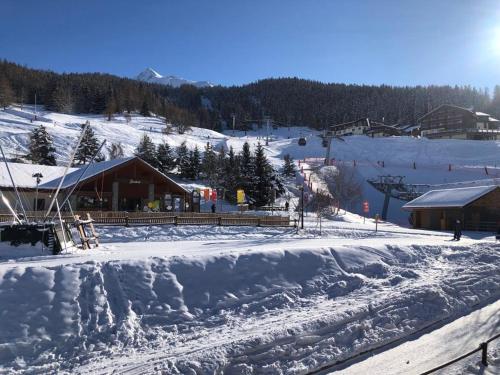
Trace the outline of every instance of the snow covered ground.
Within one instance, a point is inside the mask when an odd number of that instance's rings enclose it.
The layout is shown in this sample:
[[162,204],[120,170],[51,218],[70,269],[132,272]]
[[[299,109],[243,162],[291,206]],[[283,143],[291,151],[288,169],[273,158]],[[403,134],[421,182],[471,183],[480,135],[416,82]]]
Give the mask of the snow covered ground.
[[344,220],[324,222],[321,236],[312,216],[307,217],[306,231],[297,234],[291,229],[266,228],[262,231],[239,228],[183,227],[133,227],[129,232],[123,228],[100,227],[104,245],[97,249],[60,255],[0,259],[0,305],[4,307],[0,321],[0,366],[4,372],[113,373],[148,373],[209,374],[219,371],[230,374],[301,374],[406,336],[437,322],[465,314],[480,304],[500,298],[500,247],[490,235],[475,234],[458,243],[450,241],[450,234],[411,230],[383,223],[376,234],[371,220],[363,224],[357,215],[345,215]]
[[[376,375],[421,374],[424,369],[430,370],[463,355],[468,352],[478,348],[480,343],[485,341],[499,333],[500,325],[500,301],[497,301],[428,333],[404,343],[394,348],[378,354],[372,355],[363,361],[348,367],[329,373],[347,375],[370,374]],[[488,367],[481,365],[481,351],[436,373],[441,374],[500,374],[500,340],[495,340],[488,345]]]
[[[382,212],[383,195],[366,182],[366,179],[388,174],[405,176],[407,182],[422,184],[445,184],[464,181],[483,180],[485,185],[500,181],[500,141],[429,140],[406,137],[372,138],[364,136],[345,137],[345,141],[333,140],[331,157],[347,165],[353,165],[356,160],[356,171],[363,184],[363,200],[368,200],[370,204],[370,216]],[[0,110],[0,142],[9,156],[23,155],[27,153],[28,136],[33,127],[41,124],[45,125],[55,141],[58,160],[61,164],[66,161],[80,131],[80,125],[89,120],[99,139],[106,139],[110,142],[121,142],[124,146],[125,156],[131,156],[141,137],[146,132],[157,144],[165,140],[174,148],[185,141],[190,149],[196,146],[203,150],[208,141],[216,148],[233,146],[238,153],[245,141],[254,146],[258,142],[265,143],[266,128],[245,132],[228,130],[223,134],[207,129],[195,128],[183,135],[176,134],[164,135],[162,131],[165,127],[163,118],[147,118],[134,114],[129,124],[123,116],[116,116],[111,122],[101,115],[67,115],[38,110],[38,121],[31,122],[34,110],[33,106],[25,106],[22,111],[17,105],[4,110]],[[324,158],[325,152],[318,132],[306,128],[292,127],[286,128],[270,129],[270,143],[265,149],[272,163],[277,167],[281,167],[283,155],[289,154],[297,160],[307,158]],[[400,209],[405,202],[391,199],[388,219],[400,225],[408,226],[408,214]],[[299,146],[298,142],[299,137],[307,137],[307,146]],[[361,205],[350,209],[357,213],[361,213]],[[384,161],[384,168],[376,162]]]
[[[421,372],[441,359],[417,359],[413,354],[422,347],[431,348],[446,340],[457,339],[456,324],[482,336],[492,326],[500,297],[500,245],[490,233],[466,233],[460,242],[453,242],[449,233],[413,230],[390,223],[380,223],[376,233],[374,220],[343,212],[339,217],[319,223],[311,213],[306,218],[306,230],[297,232],[294,228],[265,228],[190,226],[99,227],[102,245],[90,251],[72,250],[55,257],[34,246],[15,253],[0,246],[0,373],[142,374],[161,373],[184,374],[302,374],[355,357],[364,352],[397,342],[402,344],[372,358],[372,362],[361,362],[343,370],[371,369],[385,357],[392,373]],[[361,181],[382,174],[403,174],[412,183],[437,184],[481,179],[492,184],[500,175],[500,142],[439,141],[401,137],[375,139],[359,136],[333,142],[332,157],[345,163],[356,163]],[[158,143],[166,140],[175,147],[185,140],[190,148],[210,142],[216,147],[241,149],[243,142],[264,142],[265,130],[221,134],[210,130],[196,128],[184,135],[163,135],[163,119],[134,116],[128,125],[122,116],[108,122],[101,116],[79,116],[42,112],[32,124],[30,107],[23,111],[16,107],[0,112],[0,141],[10,156],[26,153],[28,134],[37,124],[45,124],[55,140],[60,163],[65,161],[83,123],[89,120],[99,138],[122,143],[129,156],[145,131]],[[297,159],[325,156],[318,134],[304,128],[274,129],[266,151],[273,165],[280,166],[283,155],[289,153]],[[370,201],[371,215],[381,210],[382,196],[365,182],[363,195]],[[476,358],[454,368],[456,372],[480,372]],[[397,223],[405,220],[399,208],[403,202],[392,201],[390,219]],[[297,139],[307,136],[307,147],[298,146]],[[497,361],[499,347],[493,347],[492,358]],[[459,344],[449,354],[458,353]],[[400,357],[410,361],[401,365]],[[288,183],[293,195],[293,182]]]

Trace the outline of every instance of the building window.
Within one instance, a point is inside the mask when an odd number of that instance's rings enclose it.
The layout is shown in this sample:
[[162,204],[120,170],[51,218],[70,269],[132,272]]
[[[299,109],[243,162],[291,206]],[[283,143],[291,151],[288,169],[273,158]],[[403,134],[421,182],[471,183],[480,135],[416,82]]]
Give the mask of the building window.
[[109,209],[109,199],[106,197],[102,197],[102,201],[99,199],[95,197],[83,196],[78,196],[77,201],[77,209]]
[[45,200],[44,198],[40,198],[38,199],[34,199],[34,203],[33,206],[37,211],[44,210],[45,208]]

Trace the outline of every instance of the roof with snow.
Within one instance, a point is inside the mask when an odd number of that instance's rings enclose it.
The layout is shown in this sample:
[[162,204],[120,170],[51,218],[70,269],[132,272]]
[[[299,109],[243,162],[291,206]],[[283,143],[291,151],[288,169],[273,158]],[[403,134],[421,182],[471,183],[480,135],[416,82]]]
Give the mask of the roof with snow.
[[[81,167],[66,175],[63,182],[61,188],[64,189],[72,186],[80,180],[83,181],[98,175],[108,170],[117,166],[125,163],[135,158],[136,157],[129,157],[125,158],[115,159],[91,164],[85,171],[86,166],[85,165]],[[59,176],[59,177],[40,185],[40,189],[56,189],[58,186],[63,175]]]
[[471,109],[465,108],[450,104],[442,104],[429,112],[423,115],[422,117],[418,119],[418,122],[420,122],[427,117],[432,114],[440,110],[440,109],[448,107],[449,108],[454,108],[462,111],[471,113],[472,114],[477,117],[488,117],[488,121],[494,121],[492,122],[499,121],[488,114],[483,112],[475,111]]
[[404,205],[403,209],[409,210],[423,208],[461,208],[471,203],[496,189],[500,189],[500,185],[493,185],[489,186],[478,186],[452,189],[432,190],[413,200]]
[[[63,176],[66,167],[62,166],[49,166],[32,164],[12,163],[8,163],[11,172],[17,187],[28,189],[36,189],[36,178],[32,177],[34,173],[41,173],[43,177],[38,189],[45,190],[56,190]],[[164,178],[170,181],[189,193],[189,190],[184,187],[180,184],[151,166],[140,158],[134,156],[132,157],[116,159],[95,163],[88,166],[84,165],[78,168],[70,168],[61,185],[61,189],[66,189],[71,187],[77,183],[85,181],[133,160],[138,160],[148,166]],[[7,171],[5,163],[0,163],[0,188],[12,188],[12,184]]]
[[[15,182],[16,186],[20,188],[36,188],[36,178],[32,176],[37,173],[42,173],[41,184],[48,182],[62,176],[66,167],[62,166],[53,166],[7,162],[8,166]],[[0,163],[0,187],[12,188],[12,184],[8,173],[6,163]],[[77,171],[79,168],[70,168],[69,172]]]

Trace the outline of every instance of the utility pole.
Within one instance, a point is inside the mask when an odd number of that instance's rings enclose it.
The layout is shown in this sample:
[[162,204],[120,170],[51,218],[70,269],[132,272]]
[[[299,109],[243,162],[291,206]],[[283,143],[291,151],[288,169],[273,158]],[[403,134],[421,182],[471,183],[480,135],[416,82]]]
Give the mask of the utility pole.
[[232,131],[234,137],[235,129],[235,116],[233,113],[232,118]]
[[266,119],[266,146],[268,146],[269,140],[269,127],[270,119],[268,116]]
[[37,95],[35,91],[35,120],[37,120]]
[[304,229],[304,187],[302,184],[301,191],[301,229]]

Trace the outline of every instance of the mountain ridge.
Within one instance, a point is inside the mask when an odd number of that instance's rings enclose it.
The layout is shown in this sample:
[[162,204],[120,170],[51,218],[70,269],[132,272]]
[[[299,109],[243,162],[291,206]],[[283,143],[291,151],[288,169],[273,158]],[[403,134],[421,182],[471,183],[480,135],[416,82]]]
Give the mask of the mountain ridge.
[[179,87],[186,84],[192,85],[199,88],[208,87],[213,87],[214,85],[207,81],[195,81],[189,80],[179,77],[172,75],[164,76],[159,73],[155,70],[149,67],[137,75],[136,79],[140,81],[165,85],[168,85],[174,87]]

